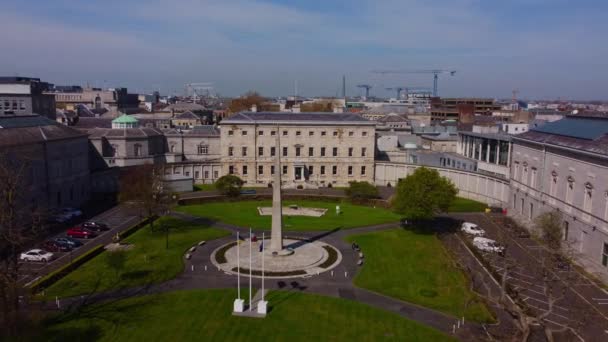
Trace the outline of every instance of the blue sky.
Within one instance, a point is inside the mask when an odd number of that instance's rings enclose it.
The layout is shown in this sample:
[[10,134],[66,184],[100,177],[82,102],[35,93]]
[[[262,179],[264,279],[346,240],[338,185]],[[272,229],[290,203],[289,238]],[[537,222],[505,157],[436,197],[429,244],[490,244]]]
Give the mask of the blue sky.
[[253,88],[265,95],[291,95],[297,79],[300,95],[335,95],[341,90],[341,76],[346,74],[349,94],[358,93],[355,84],[366,83],[376,86],[371,93],[387,95],[385,88],[398,86],[431,87],[432,76],[411,74],[379,76],[369,72],[375,69],[419,69],[442,68],[459,70],[455,77],[443,76],[440,81],[440,94],[446,96],[474,96],[509,97],[512,89],[518,89],[522,98],[549,98],[608,99],[608,19],[608,2],[599,0],[399,0],[334,0],[259,1],[237,0],[0,0],[0,74],[34,76],[59,84],[87,84],[102,86],[126,86],[139,92],[159,89],[164,93],[183,92],[185,82],[212,82],[222,95],[237,95]]

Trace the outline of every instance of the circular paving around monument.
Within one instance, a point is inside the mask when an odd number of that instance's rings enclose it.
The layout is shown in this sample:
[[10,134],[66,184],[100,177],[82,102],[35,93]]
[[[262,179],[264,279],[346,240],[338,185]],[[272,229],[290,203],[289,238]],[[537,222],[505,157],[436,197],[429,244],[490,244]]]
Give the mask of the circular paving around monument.
[[[337,266],[342,258],[341,253],[336,248],[322,241],[312,241],[287,238],[283,240],[285,249],[294,252],[274,255],[268,250],[261,251],[262,240],[254,241],[251,245],[251,272],[254,277],[261,278],[262,272],[262,256],[264,260],[264,277],[269,278],[291,278],[312,276],[329,270]],[[216,249],[211,255],[211,261],[217,267],[228,273],[237,274],[237,242],[232,242]],[[238,243],[241,275],[249,275],[250,269],[250,243],[248,239]],[[270,240],[266,238],[265,243],[269,244]]]

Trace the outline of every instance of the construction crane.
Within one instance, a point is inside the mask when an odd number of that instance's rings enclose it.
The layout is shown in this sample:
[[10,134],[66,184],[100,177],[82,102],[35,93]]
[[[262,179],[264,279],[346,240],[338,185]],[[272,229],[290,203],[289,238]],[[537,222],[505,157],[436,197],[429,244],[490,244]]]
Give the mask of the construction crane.
[[192,83],[186,84],[186,96],[191,97],[195,97],[193,98],[199,99],[203,97],[212,97],[214,90],[213,84],[209,82],[205,82],[203,83]]
[[396,91],[397,96],[396,99],[400,99],[401,92],[408,88],[400,87],[391,87],[389,88],[385,88],[385,90],[390,91]]
[[373,70],[372,73],[380,74],[384,75],[389,74],[433,74],[433,96],[437,97],[438,91],[438,82],[439,74],[448,73],[452,76],[454,76],[456,72],[455,70],[429,69],[431,70]]
[[358,84],[360,85],[356,85],[356,87],[365,89],[365,99],[369,98],[369,92],[372,87],[373,89],[373,86],[368,84]]

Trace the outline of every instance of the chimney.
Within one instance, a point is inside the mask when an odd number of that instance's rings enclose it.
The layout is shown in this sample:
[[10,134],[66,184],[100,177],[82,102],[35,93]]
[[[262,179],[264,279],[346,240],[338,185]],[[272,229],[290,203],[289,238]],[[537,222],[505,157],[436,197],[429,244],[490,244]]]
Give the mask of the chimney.
[[251,106],[251,112],[257,112],[257,104],[256,106],[255,104]]

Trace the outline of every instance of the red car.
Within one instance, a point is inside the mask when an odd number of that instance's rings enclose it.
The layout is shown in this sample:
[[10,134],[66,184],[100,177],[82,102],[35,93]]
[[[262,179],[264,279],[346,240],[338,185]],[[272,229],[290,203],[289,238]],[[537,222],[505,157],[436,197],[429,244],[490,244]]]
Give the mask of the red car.
[[87,239],[96,237],[96,234],[92,231],[87,229],[80,226],[76,226],[67,230],[66,235],[69,237],[74,238]]

